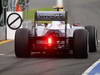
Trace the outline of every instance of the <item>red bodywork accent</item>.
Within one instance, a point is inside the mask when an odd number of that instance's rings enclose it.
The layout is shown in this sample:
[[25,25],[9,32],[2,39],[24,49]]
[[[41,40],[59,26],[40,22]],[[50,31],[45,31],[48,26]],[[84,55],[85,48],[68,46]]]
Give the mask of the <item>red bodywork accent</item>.
[[73,24],[73,26],[80,26],[80,24],[78,22],[77,24]]

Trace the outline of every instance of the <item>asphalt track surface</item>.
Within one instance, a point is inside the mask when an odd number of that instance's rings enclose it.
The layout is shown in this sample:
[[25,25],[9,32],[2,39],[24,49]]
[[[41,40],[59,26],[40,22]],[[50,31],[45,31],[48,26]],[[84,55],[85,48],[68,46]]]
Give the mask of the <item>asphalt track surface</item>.
[[[87,59],[76,59],[72,57],[69,56],[65,58],[45,57],[40,57],[34,56],[31,58],[23,59],[25,58],[16,58],[14,54],[14,42],[9,42],[11,43],[5,43],[7,44],[0,45],[0,75],[80,75],[91,65],[97,60],[100,58],[100,49],[98,45],[98,52],[96,53],[89,53],[89,58]],[[98,31],[98,39],[100,39],[100,34],[99,36],[100,30],[99,31],[100,25],[99,26],[100,17],[100,9],[99,11],[100,5],[100,0],[64,0],[64,3],[65,9],[69,11],[69,22],[72,23],[79,23],[84,26],[87,25],[91,25],[89,24],[95,25]],[[56,4],[54,0],[30,0],[31,2],[30,8],[35,8],[50,7]]]

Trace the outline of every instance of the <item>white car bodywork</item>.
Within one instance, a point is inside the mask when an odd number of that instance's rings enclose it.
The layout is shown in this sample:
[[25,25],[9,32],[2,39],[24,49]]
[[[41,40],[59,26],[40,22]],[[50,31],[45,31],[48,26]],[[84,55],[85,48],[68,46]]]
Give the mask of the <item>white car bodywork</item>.
[[[36,32],[37,30],[37,35],[40,36],[41,36],[45,35],[48,30],[59,30],[63,33],[65,33],[65,25],[64,21],[52,21],[50,25],[49,23],[45,28],[45,25],[43,24],[41,24],[41,26],[36,25],[36,30],[37,28]],[[67,37],[73,37],[73,34],[75,30],[80,29],[86,29],[84,27],[80,26],[75,26],[68,24],[67,25]]]

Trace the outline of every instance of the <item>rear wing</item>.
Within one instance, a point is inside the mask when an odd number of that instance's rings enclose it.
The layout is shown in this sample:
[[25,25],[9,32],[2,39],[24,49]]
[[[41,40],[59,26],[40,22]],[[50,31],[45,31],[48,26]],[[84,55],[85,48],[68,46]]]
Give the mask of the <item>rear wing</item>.
[[67,12],[63,11],[37,11],[35,14],[35,21],[67,21]]

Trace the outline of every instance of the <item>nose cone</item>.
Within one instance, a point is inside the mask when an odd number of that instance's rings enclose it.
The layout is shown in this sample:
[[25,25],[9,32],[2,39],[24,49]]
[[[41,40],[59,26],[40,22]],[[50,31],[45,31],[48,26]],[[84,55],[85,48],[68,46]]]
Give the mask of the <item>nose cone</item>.
[[57,0],[57,4],[55,4],[59,7],[63,7],[63,0]]
[[57,0],[56,6],[52,7],[54,8],[58,9],[56,8],[63,9],[64,8],[63,4],[63,0]]

